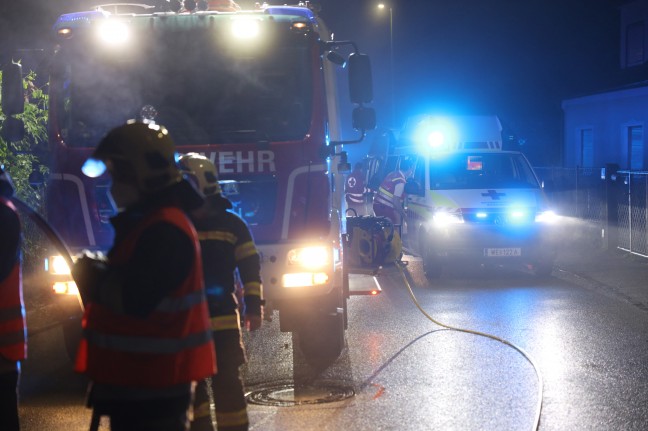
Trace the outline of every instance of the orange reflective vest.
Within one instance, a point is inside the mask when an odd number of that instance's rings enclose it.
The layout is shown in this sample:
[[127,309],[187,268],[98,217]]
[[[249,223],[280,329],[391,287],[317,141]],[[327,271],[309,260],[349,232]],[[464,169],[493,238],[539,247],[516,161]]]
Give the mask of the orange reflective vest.
[[144,388],[162,388],[178,384],[196,381],[215,374],[215,355],[207,305],[203,284],[203,274],[198,239],[192,224],[179,208],[167,207],[151,213],[126,239],[115,246],[110,255],[110,264],[119,265],[126,263],[133,254],[138,238],[146,228],[156,222],[163,221],[171,223],[183,230],[194,242],[194,266],[181,286],[162,300],[151,314],[144,318],[120,314],[101,304],[90,302],[86,307],[82,324],[84,331],[77,358],[75,371],[87,374],[95,383]]
[[[17,252],[15,261],[11,271],[7,277],[0,281],[0,355],[9,360],[14,361],[19,361],[27,358],[27,330],[23,297],[22,290],[22,280],[21,271],[20,254]],[[0,205],[4,205],[10,208],[18,217],[16,209],[10,201],[4,197],[0,197]]]
[[[397,184],[406,184],[406,179],[404,175],[401,171],[394,171],[390,172],[382,182],[374,199],[374,204],[381,204],[393,208],[393,203],[392,198],[394,195],[395,189]],[[402,202],[402,197],[399,197],[401,200]]]

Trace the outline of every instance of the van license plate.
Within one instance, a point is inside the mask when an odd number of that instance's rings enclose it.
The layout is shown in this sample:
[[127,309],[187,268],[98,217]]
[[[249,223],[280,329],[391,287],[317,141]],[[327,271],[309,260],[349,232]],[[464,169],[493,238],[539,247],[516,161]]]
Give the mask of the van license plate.
[[521,256],[521,248],[487,248],[483,251],[485,251],[485,257],[517,257]]

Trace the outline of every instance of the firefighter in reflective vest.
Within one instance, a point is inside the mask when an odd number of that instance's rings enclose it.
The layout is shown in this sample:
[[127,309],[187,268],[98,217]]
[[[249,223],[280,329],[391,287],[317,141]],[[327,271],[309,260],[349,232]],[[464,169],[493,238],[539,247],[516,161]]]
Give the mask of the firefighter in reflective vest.
[[347,178],[345,185],[345,196],[347,205],[347,209],[351,209],[352,211],[347,212],[347,216],[366,215],[365,204],[365,195],[367,191],[365,184],[365,174],[363,171],[363,163],[359,162],[355,164],[354,169]]
[[398,169],[389,173],[382,182],[374,199],[373,209],[376,216],[383,216],[389,218],[393,225],[401,225],[405,214],[404,213],[403,205],[405,196],[404,189],[407,179],[413,174],[414,164],[412,160],[405,158],[400,161],[400,165]]
[[91,381],[88,404],[93,408],[93,427],[101,415],[110,416],[111,430],[185,431],[189,429],[190,408],[196,382],[215,373],[215,355],[202,276],[202,267],[198,237],[186,213],[202,205],[203,199],[182,176],[175,164],[175,147],[165,128],[154,123],[131,121],[106,134],[82,169],[87,176],[96,177],[107,169],[112,181],[110,193],[119,213],[110,220],[115,230],[115,239],[105,261],[87,254],[75,263],[72,272],[84,302],[83,336],[76,359],[75,370],[88,376]]
[[[239,369],[246,359],[241,337],[239,307],[235,293],[235,273],[239,276],[243,286],[243,313],[246,329],[252,332],[261,326],[263,310],[262,287],[260,273],[260,259],[251,234],[245,221],[228,209],[232,208],[231,202],[222,196],[216,168],[210,160],[196,153],[188,153],[179,159],[178,164],[185,177],[205,196],[205,205],[191,213],[200,241],[204,266],[205,285],[211,318],[214,343],[218,352],[217,363],[218,372],[211,380],[211,390],[214,402],[217,427],[218,431],[239,431],[248,430],[248,420],[244,388]],[[203,380],[197,385],[192,431],[213,430],[209,402],[209,380]]]
[[27,348],[26,339],[27,331],[22,290],[21,267],[21,226],[17,212],[10,199],[13,195],[13,187],[10,177],[0,165],[0,417],[1,429],[9,431],[19,430],[18,401],[18,385],[20,373],[20,361],[26,358]]

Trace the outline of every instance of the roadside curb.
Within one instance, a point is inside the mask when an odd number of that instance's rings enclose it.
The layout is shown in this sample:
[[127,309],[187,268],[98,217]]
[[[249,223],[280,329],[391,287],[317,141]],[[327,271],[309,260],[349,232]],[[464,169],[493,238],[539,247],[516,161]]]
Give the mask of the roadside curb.
[[[642,278],[642,274],[636,274],[637,262],[627,262],[635,256],[621,255],[607,252],[607,254],[600,253],[595,255],[589,254],[588,258],[581,258],[582,261],[592,259],[588,265],[594,268],[610,268],[604,272],[606,281],[595,275],[601,271],[586,271],[584,267],[557,264],[552,275],[563,280],[627,303],[648,314],[648,278]],[[604,267],[595,257],[604,255],[608,260]],[[648,261],[639,263],[648,272]],[[615,280],[615,285],[608,282],[611,278]],[[645,288],[641,287],[645,282]]]

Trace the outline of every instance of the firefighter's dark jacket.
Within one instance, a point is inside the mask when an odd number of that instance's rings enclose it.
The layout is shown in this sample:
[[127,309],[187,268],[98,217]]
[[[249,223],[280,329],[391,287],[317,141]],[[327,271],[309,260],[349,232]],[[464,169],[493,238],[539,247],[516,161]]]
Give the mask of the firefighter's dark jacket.
[[[262,293],[260,270],[260,259],[248,226],[242,218],[228,210],[231,206],[230,201],[218,195],[213,195],[206,198],[206,211],[197,217],[194,212],[192,218],[199,237],[202,251],[205,280],[205,285],[211,316],[221,316],[233,314],[238,307],[234,291],[235,287],[234,271],[238,268],[239,273],[243,287],[245,313],[251,315],[261,315]],[[218,257],[210,260],[210,256]]]

